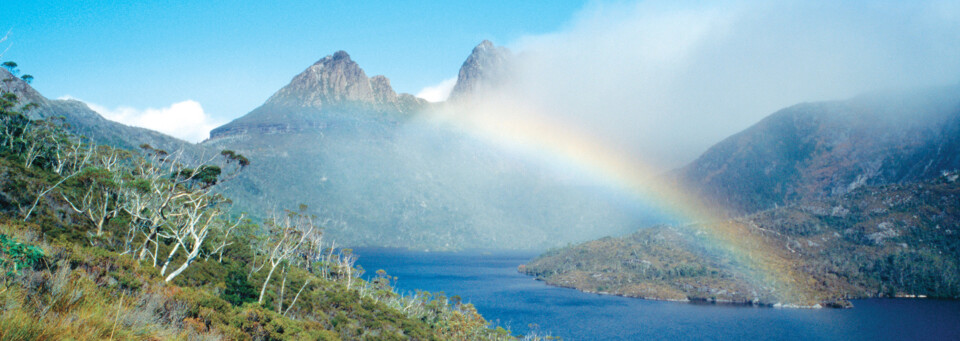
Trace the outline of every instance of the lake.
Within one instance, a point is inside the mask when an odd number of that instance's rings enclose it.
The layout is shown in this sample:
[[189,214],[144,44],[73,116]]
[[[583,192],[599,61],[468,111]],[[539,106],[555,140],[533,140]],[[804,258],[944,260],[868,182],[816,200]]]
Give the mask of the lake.
[[552,287],[517,272],[516,267],[535,257],[536,253],[511,251],[425,252],[393,249],[357,248],[358,262],[371,275],[379,268],[398,278],[396,285],[400,291],[411,292],[416,289],[461,296],[465,303],[473,303],[485,318],[516,333],[527,333],[532,329],[568,340],[711,339],[718,340],[765,339],[800,340],[823,339],[852,340],[960,340],[960,301],[923,299],[880,299],[854,300],[854,309],[822,309],[810,310],[765,308],[717,304],[697,304],[656,301],[584,293],[571,289]]

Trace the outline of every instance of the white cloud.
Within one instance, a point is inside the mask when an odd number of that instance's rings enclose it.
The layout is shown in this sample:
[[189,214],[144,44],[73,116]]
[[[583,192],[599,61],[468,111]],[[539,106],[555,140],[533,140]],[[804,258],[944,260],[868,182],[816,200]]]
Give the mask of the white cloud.
[[[205,112],[200,103],[193,100],[185,100],[160,109],[152,108],[140,109],[126,106],[122,106],[111,109],[97,104],[86,102],[89,107],[103,116],[107,119],[128,125],[150,129],[191,142],[199,142],[207,138],[211,130],[225,122],[213,119],[210,115]],[[59,99],[74,99],[68,95]]]
[[421,91],[416,94],[417,97],[424,99],[430,102],[438,102],[445,101],[449,96],[456,83],[457,77],[446,79],[436,85],[424,87]]

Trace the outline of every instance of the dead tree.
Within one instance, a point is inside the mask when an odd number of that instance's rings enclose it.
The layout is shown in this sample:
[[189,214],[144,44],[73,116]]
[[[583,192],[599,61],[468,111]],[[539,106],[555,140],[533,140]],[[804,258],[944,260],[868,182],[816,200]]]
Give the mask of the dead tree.
[[292,212],[288,212],[283,216],[279,216],[275,215],[268,223],[271,231],[268,237],[268,241],[265,246],[269,249],[262,250],[265,254],[265,263],[270,266],[267,275],[263,283],[259,297],[258,303],[262,303],[267,287],[274,272],[279,266],[296,254],[316,229],[312,221],[312,218],[303,214]]
[[[165,224],[160,236],[175,241],[160,271],[160,275],[166,275],[165,281],[169,282],[189,267],[193,261],[199,257],[203,244],[210,236],[212,232],[223,228],[223,222],[220,218],[222,211],[215,207],[216,199],[208,193],[203,192],[199,193],[188,194],[176,199],[179,201],[169,215],[173,220]],[[171,265],[177,253],[181,248],[185,254],[185,258],[182,263],[167,275],[167,270]]]

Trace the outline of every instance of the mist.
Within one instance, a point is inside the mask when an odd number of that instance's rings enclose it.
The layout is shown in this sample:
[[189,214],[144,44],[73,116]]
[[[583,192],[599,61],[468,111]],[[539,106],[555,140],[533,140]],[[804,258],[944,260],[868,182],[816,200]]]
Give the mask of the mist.
[[[226,194],[249,203],[267,201],[288,208],[304,202],[320,215],[342,222],[329,230],[333,238],[345,244],[411,247],[432,249],[483,248],[543,249],[610,235],[620,235],[657,223],[685,222],[701,217],[685,215],[699,209],[696,196],[666,185],[660,175],[692,161],[706,149],[776,111],[801,102],[848,99],[862,93],[887,89],[950,84],[960,82],[960,28],[956,5],[947,3],[847,5],[791,3],[771,5],[737,2],[709,5],[648,2],[637,4],[590,4],[558,33],[525,37],[506,45],[514,52],[505,70],[494,70],[465,96],[430,105],[416,115],[384,115],[363,106],[313,113],[296,98],[263,111],[284,124],[292,117],[307,117],[320,133],[241,135],[206,142],[242,152],[258,163],[238,181],[227,185]],[[419,95],[439,102],[452,90],[451,79]]]
[[746,128],[779,109],[802,102],[846,99],[870,91],[953,84],[960,82],[960,3],[946,1],[918,2],[809,3],[801,1],[773,4],[747,2],[683,3],[651,1],[637,4],[619,3],[592,3],[579,12],[566,28],[553,34],[529,36],[508,44],[517,57],[511,71],[513,77],[484,97],[484,101],[498,100],[512,105],[519,103],[533,112],[570,125],[628,152],[646,164],[664,171],[684,165],[724,138]]

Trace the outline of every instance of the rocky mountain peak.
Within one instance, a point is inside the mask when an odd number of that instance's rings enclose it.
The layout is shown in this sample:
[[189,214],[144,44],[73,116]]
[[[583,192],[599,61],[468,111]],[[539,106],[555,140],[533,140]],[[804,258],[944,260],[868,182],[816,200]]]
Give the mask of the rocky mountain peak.
[[241,118],[215,129],[211,133],[212,138],[252,131],[275,132],[287,132],[317,126],[323,126],[322,120],[329,114],[336,114],[369,112],[409,114],[426,105],[426,101],[407,94],[398,94],[392,89],[389,79],[379,74],[369,79],[363,69],[344,51],[337,51],[331,55],[325,56],[292,79],[290,83],[279,90],[262,105]]
[[332,55],[332,60],[335,61],[339,61],[352,62],[349,55],[346,51],[340,50],[339,50]]
[[370,103],[374,102],[374,93],[368,78],[362,69],[350,57],[345,51],[338,51],[332,55],[324,57],[293,78],[291,82],[272,96],[267,102],[268,104],[320,108],[331,105],[337,105],[348,104],[353,102]]
[[511,57],[510,51],[503,47],[498,47],[488,40],[485,40],[475,47],[470,55],[462,65],[459,72],[457,82],[450,94],[450,100],[457,100],[468,96],[484,89],[496,86],[502,83],[508,75],[508,64]]
[[490,49],[494,48],[494,44],[491,41],[487,40],[483,40],[481,43],[476,46],[473,52],[473,53],[477,53],[477,49],[483,50]]
[[396,103],[398,99],[396,92],[392,88],[388,78],[382,75],[378,75],[371,78],[370,80],[375,102],[380,105],[387,104]]

